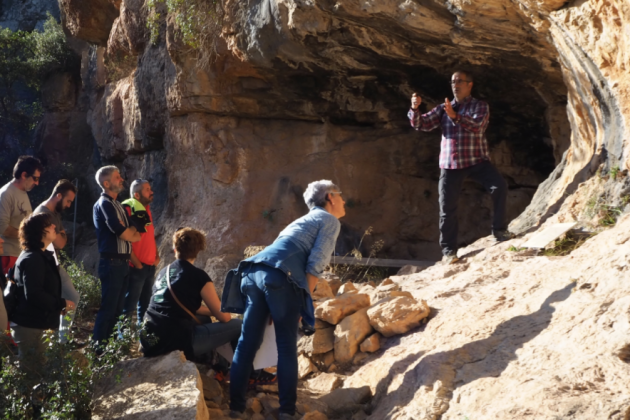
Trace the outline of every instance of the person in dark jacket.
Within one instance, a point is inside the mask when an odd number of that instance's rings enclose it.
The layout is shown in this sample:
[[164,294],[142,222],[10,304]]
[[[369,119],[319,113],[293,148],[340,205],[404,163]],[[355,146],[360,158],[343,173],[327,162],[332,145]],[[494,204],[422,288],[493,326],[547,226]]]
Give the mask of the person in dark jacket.
[[19,239],[23,251],[17,259],[15,267],[15,278],[18,289],[18,302],[10,317],[12,324],[12,336],[18,347],[21,365],[36,372],[43,360],[43,352],[42,337],[45,330],[51,329],[55,330],[59,328],[59,317],[63,312],[75,309],[75,302],[61,298],[61,278],[52,252],[45,249],[56,239],[55,227],[49,214],[40,213],[31,216],[23,220],[19,229]]

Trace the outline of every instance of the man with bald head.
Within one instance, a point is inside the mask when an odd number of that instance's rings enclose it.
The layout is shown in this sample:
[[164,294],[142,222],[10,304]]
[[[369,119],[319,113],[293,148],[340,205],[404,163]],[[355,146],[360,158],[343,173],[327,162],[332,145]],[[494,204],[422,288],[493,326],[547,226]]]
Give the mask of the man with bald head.
[[411,99],[411,108],[407,114],[411,124],[416,130],[429,131],[441,127],[442,135],[439,163],[441,170],[439,182],[440,230],[440,242],[445,264],[457,262],[457,236],[458,232],[457,211],[458,201],[462,185],[465,179],[469,178],[483,185],[491,195],[493,203],[492,233],[496,240],[501,241],[511,238],[512,234],[507,231],[506,212],[507,184],[496,168],[491,164],[485,134],[489,120],[489,105],[472,97],[473,77],[469,71],[456,71],[451,77],[451,85],[454,96],[452,101],[446,98],[444,102],[425,114],[420,114],[419,107],[422,101],[419,95],[414,93]]

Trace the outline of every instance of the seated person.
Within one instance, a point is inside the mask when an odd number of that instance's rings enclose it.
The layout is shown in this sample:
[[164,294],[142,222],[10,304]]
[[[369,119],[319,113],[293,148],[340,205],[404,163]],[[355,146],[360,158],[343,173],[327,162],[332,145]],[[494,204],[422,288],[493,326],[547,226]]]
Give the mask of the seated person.
[[56,239],[55,226],[52,222],[49,214],[39,213],[30,216],[22,221],[19,230],[20,243],[23,250],[16,262],[14,276],[17,286],[17,304],[10,316],[10,320],[13,324],[12,329],[13,338],[18,347],[20,361],[31,370],[37,371],[43,361],[43,347],[42,338],[45,330],[58,329],[60,315],[75,308],[74,302],[61,298],[61,279],[58,268],[52,252],[45,249]]
[[[188,361],[199,357],[224,344],[233,342],[233,347],[240,336],[242,320],[232,319],[230,314],[221,312],[220,307],[221,303],[211,279],[205,271],[193,265],[198,253],[206,248],[206,240],[203,232],[190,228],[181,228],[173,236],[173,245],[176,261],[161,270],[156,279],[151,300],[145,316],[144,332],[141,336],[142,352],[148,357],[161,355],[177,350],[183,351]],[[212,314],[219,322],[213,324],[208,317]],[[206,306],[201,305],[203,300]],[[170,278],[170,288],[168,283]]]

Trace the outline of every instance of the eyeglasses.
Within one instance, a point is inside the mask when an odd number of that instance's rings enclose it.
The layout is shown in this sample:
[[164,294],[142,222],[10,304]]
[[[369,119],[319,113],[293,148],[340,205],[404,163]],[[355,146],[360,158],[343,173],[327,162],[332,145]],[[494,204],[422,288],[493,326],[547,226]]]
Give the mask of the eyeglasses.
[[470,83],[470,81],[466,80],[453,80],[449,83],[454,86],[463,83]]
[[31,175],[31,177],[35,182],[39,182],[40,178],[41,177],[38,177]]
[[341,195],[343,193],[340,191],[334,191],[336,192],[331,192],[328,194],[337,194]]

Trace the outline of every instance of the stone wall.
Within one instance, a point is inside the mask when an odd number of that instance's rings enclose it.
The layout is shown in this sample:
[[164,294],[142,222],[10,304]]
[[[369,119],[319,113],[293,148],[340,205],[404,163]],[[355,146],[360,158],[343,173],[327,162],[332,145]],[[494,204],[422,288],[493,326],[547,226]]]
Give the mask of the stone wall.
[[[286,224],[306,211],[299,196],[309,181],[328,177],[339,184],[349,205],[338,253],[349,251],[369,226],[374,226],[373,238],[386,242],[380,256],[416,259],[439,258],[437,199],[439,132],[417,133],[407,126],[406,113],[411,92],[419,91],[428,109],[452,95],[447,82],[454,68],[470,68],[476,77],[473,94],[491,104],[491,120],[488,135],[493,160],[510,183],[509,214],[513,229],[521,232],[541,222],[557,211],[569,194],[604,162],[604,169],[628,164],[624,136],[628,129],[623,115],[628,115],[625,41],[621,36],[630,19],[623,1],[591,1],[573,5],[555,1],[432,2],[297,1],[293,0],[229,2],[217,59],[205,70],[196,66],[195,56],[185,52],[172,19],[163,17],[158,42],[151,44],[146,29],[146,13],[141,0],[86,2],[80,7],[67,0],[61,2],[68,32],[101,46],[92,48],[84,83],[91,91],[89,122],[103,160],[122,164],[126,178],[153,177],[160,185],[157,200],[158,235],[166,239],[178,226],[189,225],[207,230],[212,243],[199,262],[209,270],[215,264],[234,264],[248,244],[268,244]],[[473,183],[465,185],[460,204],[460,240],[463,245],[489,233],[490,199]],[[162,241],[162,252],[168,253],[169,241]],[[100,8],[109,11],[91,19]],[[369,252],[370,239],[362,251]]]

